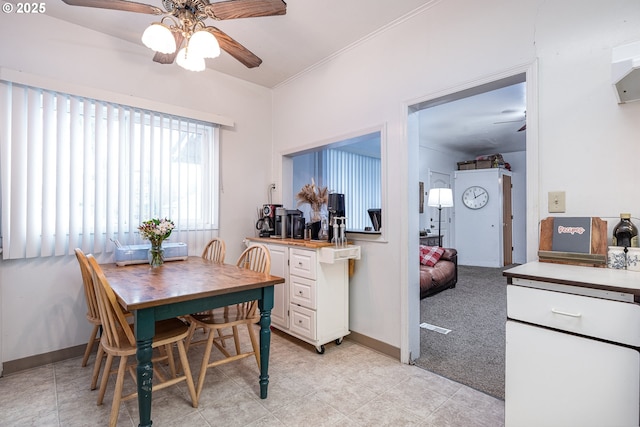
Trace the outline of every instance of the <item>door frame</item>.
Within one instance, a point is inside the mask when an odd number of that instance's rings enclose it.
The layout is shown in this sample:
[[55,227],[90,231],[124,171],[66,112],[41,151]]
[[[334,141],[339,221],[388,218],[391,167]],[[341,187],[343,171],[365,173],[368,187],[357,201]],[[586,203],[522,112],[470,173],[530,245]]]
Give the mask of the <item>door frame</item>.
[[[419,155],[419,143],[415,130],[415,123],[410,118],[414,105],[515,75],[525,73],[527,100],[526,170],[526,261],[530,262],[536,259],[539,236],[538,229],[535,225],[539,223],[539,175],[538,90],[538,62],[537,58],[531,62],[518,65],[506,70],[457,86],[406,101],[403,106],[403,125],[407,150],[407,182],[419,182],[419,172],[417,162]],[[402,363],[410,363],[420,356],[420,329],[419,325],[420,301],[410,290],[414,281],[419,281],[419,267],[410,263],[406,263],[405,281],[402,285],[400,306],[401,316],[400,345]],[[418,195],[414,187],[407,188],[407,206],[416,206],[415,212],[409,209],[408,225],[419,224]],[[403,256],[410,260],[409,250],[419,246],[419,234],[409,227],[407,237],[402,237],[409,243],[403,250]]]

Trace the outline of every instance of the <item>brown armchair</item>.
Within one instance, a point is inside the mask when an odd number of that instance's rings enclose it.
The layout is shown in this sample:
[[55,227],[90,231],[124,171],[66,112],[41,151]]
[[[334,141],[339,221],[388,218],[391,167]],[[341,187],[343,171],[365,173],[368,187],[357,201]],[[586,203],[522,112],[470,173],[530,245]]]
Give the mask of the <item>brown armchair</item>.
[[427,297],[446,289],[450,288],[454,288],[457,282],[458,273],[457,260],[457,250],[452,248],[442,248],[444,251],[440,257],[433,266],[420,264],[420,299]]

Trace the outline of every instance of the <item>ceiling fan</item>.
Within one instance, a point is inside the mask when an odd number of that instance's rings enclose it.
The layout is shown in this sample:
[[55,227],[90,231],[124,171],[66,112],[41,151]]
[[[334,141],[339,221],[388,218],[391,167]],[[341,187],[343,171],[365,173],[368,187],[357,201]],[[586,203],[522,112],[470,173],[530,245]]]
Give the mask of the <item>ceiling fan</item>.
[[[513,120],[504,121],[494,122],[494,124],[498,124],[511,123],[524,121],[524,123],[517,131],[517,132],[521,132],[526,130],[526,111],[524,111],[524,114],[522,118]],[[510,110],[506,110],[502,112],[511,112]]]
[[263,61],[241,44],[216,27],[206,25],[204,21],[209,18],[217,21],[231,19],[282,15],[286,15],[286,3],[282,0],[229,0],[217,2],[206,0],[162,0],[163,9],[152,5],[125,0],[62,0],[69,5],[108,9],[162,16],[160,22],[153,22],[143,35],[143,44],[156,51],[153,61],[163,64],[171,64],[175,61],[184,68],[195,71],[205,70],[204,58],[218,56],[221,48],[249,68],[258,67]]

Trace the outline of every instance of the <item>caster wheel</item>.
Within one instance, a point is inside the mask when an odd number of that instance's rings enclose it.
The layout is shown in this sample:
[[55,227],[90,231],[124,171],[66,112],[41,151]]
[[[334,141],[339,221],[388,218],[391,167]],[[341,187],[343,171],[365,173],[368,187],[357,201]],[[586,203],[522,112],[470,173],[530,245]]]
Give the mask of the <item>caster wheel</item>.
[[343,337],[339,338],[335,340],[335,344],[338,345],[342,344],[343,340]]
[[324,354],[325,350],[325,346],[323,345],[319,346],[316,346],[316,352],[319,354]]

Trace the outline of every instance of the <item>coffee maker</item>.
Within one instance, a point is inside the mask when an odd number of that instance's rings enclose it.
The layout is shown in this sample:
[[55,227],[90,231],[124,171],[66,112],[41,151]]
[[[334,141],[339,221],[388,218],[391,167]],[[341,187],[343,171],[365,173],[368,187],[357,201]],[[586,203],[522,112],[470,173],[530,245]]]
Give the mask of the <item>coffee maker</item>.
[[264,204],[262,208],[259,213],[259,218],[256,224],[256,229],[259,230],[259,237],[269,237],[275,233],[276,208],[280,207],[283,205],[271,204]]
[[288,236],[289,238],[296,239],[304,239],[304,234],[305,220],[302,211],[296,209],[294,210],[287,210]]
[[275,235],[272,237],[279,238],[283,238],[283,239],[288,237],[288,222],[287,209],[282,207],[276,208],[275,225]]
[[[334,236],[334,231],[333,229],[335,218],[344,218],[345,216],[345,203],[344,194],[338,193],[330,193],[328,196],[328,200],[327,209],[329,214],[328,231],[328,241],[331,242]],[[340,226],[343,219],[337,221],[337,225]]]

